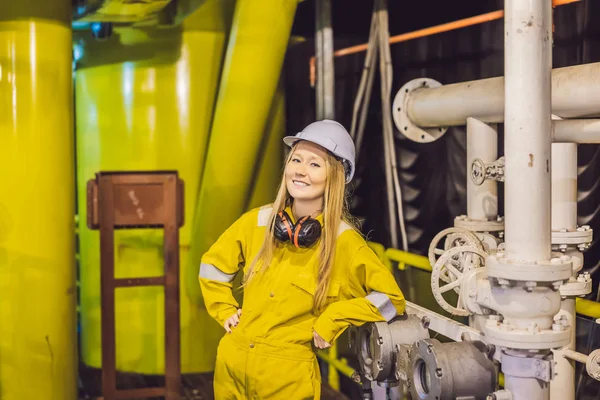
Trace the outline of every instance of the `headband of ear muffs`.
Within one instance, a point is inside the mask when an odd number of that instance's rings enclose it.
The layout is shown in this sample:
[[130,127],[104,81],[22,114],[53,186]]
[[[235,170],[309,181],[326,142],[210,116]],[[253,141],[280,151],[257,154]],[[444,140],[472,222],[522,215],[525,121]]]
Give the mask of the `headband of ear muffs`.
[[282,242],[290,242],[295,246],[299,248],[307,248],[312,246],[320,238],[321,232],[321,224],[317,220],[307,216],[300,219],[294,225],[292,222],[290,217],[284,209],[281,212],[277,214],[273,232],[275,237]]

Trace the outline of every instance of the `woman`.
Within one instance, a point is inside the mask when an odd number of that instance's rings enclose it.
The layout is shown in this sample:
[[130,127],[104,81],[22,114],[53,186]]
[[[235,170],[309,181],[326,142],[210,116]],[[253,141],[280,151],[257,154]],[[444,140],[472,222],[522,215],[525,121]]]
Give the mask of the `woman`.
[[[329,119],[312,123],[295,136],[284,137],[284,142],[292,148],[286,162],[282,181],[274,204],[246,212],[220,237],[202,258],[199,279],[207,310],[227,331],[219,345],[215,369],[214,386],[216,399],[319,399],[321,379],[316,358],[311,344],[318,348],[328,348],[349,325],[359,326],[367,322],[387,321],[404,312],[405,300],[394,278],[370,249],[364,239],[349,223],[344,204],[344,187],[352,178],[355,170],[354,145],[350,136],[341,124]],[[241,268],[244,272],[244,301],[241,309],[232,294],[232,281]]]

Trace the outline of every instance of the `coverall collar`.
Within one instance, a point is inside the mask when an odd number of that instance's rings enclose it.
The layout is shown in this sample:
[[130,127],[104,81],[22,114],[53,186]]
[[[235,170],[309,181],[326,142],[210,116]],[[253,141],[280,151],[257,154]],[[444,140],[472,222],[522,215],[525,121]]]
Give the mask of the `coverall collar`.
[[[293,214],[291,206],[286,206],[285,209],[286,213],[289,215],[292,220],[292,222],[294,225],[297,221],[296,222],[296,218]],[[320,224],[323,225],[323,214],[322,212],[313,218],[318,221],[319,221]]]

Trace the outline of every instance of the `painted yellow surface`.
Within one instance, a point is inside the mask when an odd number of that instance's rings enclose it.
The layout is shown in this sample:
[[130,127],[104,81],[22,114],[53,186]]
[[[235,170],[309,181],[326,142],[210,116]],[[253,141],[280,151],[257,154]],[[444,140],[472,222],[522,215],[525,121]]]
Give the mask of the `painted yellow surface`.
[[0,398],[4,400],[47,399],[75,400],[77,396],[77,357],[74,237],[74,164],[70,13],[71,0],[32,0],[19,2],[0,1],[0,169],[1,173],[0,198]]

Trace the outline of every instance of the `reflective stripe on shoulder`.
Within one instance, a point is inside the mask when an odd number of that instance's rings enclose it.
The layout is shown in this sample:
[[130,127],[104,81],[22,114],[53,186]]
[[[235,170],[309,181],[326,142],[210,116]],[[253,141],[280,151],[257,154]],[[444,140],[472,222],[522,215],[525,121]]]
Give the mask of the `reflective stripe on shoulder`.
[[235,278],[236,274],[227,274],[223,272],[213,265],[209,264],[202,263],[200,267],[199,276],[201,278],[222,282],[229,283]]
[[338,237],[344,232],[348,230],[351,230],[352,228],[350,225],[343,221],[341,221],[339,226],[338,233]]
[[395,307],[392,303],[390,299],[386,294],[374,291],[365,297],[379,310],[379,311],[385,319],[388,322],[396,316],[397,312]]
[[258,213],[258,222],[257,222],[259,227],[266,226],[268,226],[267,225],[269,221],[269,217],[272,211],[272,207],[266,207],[261,209],[260,209]]

